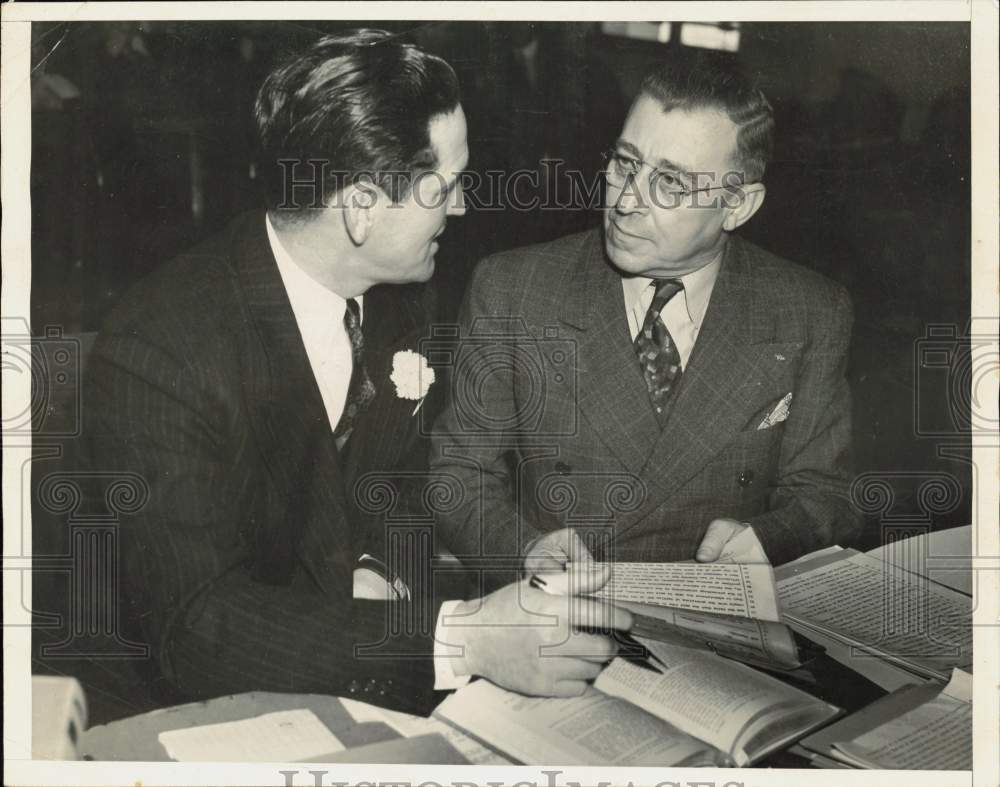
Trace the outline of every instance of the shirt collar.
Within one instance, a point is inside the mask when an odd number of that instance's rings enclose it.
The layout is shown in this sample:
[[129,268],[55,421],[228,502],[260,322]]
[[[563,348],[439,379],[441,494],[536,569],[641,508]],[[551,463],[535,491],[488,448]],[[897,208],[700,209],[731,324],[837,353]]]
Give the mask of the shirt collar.
[[[684,287],[683,293],[688,316],[693,324],[698,325],[702,323],[721,265],[722,254],[719,255],[706,265],[679,278]],[[633,277],[623,277],[623,287],[628,308],[634,308],[653,279],[648,277],[635,276]]]
[[[298,265],[280,241],[268,214],[265,218],[268,240],[297,321],[301,327],[304,321],[326,322],[330,320],[330,314],[342,315],[346,308],[346,299],[321,285]],[[355,298],[363,314],[363,295]]]

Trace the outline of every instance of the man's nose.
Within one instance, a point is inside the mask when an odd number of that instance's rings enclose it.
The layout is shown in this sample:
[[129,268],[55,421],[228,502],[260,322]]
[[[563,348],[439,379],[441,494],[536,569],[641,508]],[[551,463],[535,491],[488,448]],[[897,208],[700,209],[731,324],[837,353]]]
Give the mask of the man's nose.
[[614,207],[616,211],[622,214],[628,214],[643,211],[646,206],[646,196],[640,188],[639,179],[633,175],[626,178],[614,202]]
[[461,216],[465,215],[467,208],[463,189],[460,181],[449,198],[446,215],[451,216]]

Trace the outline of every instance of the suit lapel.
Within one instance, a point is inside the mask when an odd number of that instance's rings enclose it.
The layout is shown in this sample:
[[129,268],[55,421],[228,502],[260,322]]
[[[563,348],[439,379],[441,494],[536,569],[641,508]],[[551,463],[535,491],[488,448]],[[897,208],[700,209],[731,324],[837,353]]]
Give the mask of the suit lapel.
[[560,316],[562,321],[578,330],[579,408],[603,440],[630,472],[638,474],[648,459],[660,430],[649,400],[644,379],[633,348],[627,322],[620,274],[605,261],[600,232],[595,232],[588,240],[582,252],[581,264],[571,268],[564,285],[566,300]]
[[350,587],[351,573],[355,557],[345,548],[347,515],[338,455],[323,402],[282,280],[268,242],[263,213],[247,216],[234,226],[232,241],[234,263],[247,308],[248,328],[259,338],[244,360],[244,393],[252,425],[261,453],[283,499],[284,526],[270,533],[275,564],[291,563],[291,553],[296,550],[317,582],[328,592],[336,585]]
[[771,345],[759,342],[767,337],[767,320],[755,313],[749,260],[739,239],[734,237],[728,244],[700,333],[681,380],[668,420],[642,473],[651,491],[649,503],[653,507],[685,483],[740,430],[760,404],[758,392],[762,390],[761,376]]
[[417,403],[398,399],[391,377],[395,352],[404,349],[419,351],[417,344],[418,336],[427,319],[417,288],[394,285],[383,285],[372,288],[365,294],[363,324],[366,364],[377,394],[366,411],[356,419],[352,436],[341,453],[344,487],[350,500],[357,477],[367,469],[377,470],[395,466],[401,440],[406,433],[407,421]]

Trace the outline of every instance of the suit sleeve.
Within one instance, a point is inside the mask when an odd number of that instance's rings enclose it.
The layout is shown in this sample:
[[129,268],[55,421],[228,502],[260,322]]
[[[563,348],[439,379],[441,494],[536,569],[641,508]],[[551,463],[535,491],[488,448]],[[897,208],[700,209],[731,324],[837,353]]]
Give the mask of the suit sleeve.
[[851,450],[851,397],[846,375],[847,356],[852,322],[852,310],[847,293],[838,286],[831,297],[827,292],[816,295],[818,302],[810,345],[804,355],[782,441],[777,480],[769,497],[768,511],[749,520],[772,564],[777,565],[825,546],[847,542],[856,535],[861,521],[850,503],[849,488],[853,476]]
[[261,508],[258,479],[246,469],[248,429],[233,417],[231,353],[217,352],[217,364],[184,361],[173,338],[133,328],[101,337],[87,366],[86,425],[92,469],[103,473],[129,471],[144,478],[149,489],[148,504],[120,521],[120,536],[127,600],[141,619],[141,629],[165,678],[187,696],[204,697],[255,690],[346,695],[415,712],[426,712],[433,702],[433,632],[437,605],[352,600],[350,575],[336,593],[322,593],[301,569],[286,581],[262,581],[254,569],[259,516],[281,516],[280,506],[272,499]]
[[516,475],[519,462],[523,460],[515,435],[526,414],[520,411],[516,391],[518,344],[526,339],[516,331],[505,299],[515,287],[514,282],[497,281],[509,275],[501,261],[486,260],[478,265],[463,302],[449,383],[449,396],[441,416],[435,421],[431,443],[431,471],[457,479],[463,500],[459,506],[438,516],[437,527],[440,540],[468,566],[496,570],[488,584],[493,586],[514,579],[524,551],[540,533],[521,516],[517,503]]

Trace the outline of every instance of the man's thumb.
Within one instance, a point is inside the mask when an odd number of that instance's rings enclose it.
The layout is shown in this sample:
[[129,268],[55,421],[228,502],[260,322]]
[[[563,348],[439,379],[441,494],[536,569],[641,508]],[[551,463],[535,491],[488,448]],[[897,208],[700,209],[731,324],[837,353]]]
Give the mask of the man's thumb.
[[564,545],[569,561],[582,564],[589,563],[594,559],[581,537],[573,529],[567,529],[568,536]]
[[567,567],[569,591],[571,595],[585,595],[593,593],[602,588],[609,581],[611,574],[611,564],[602,564],[594,562],[584,562],[582,563],[570,563]]
[[709,562],[717,560],[720,555],[732,532],[731,526],[728,522],[715,520],[709,525],[696,554],[696,560],[703,562]]

